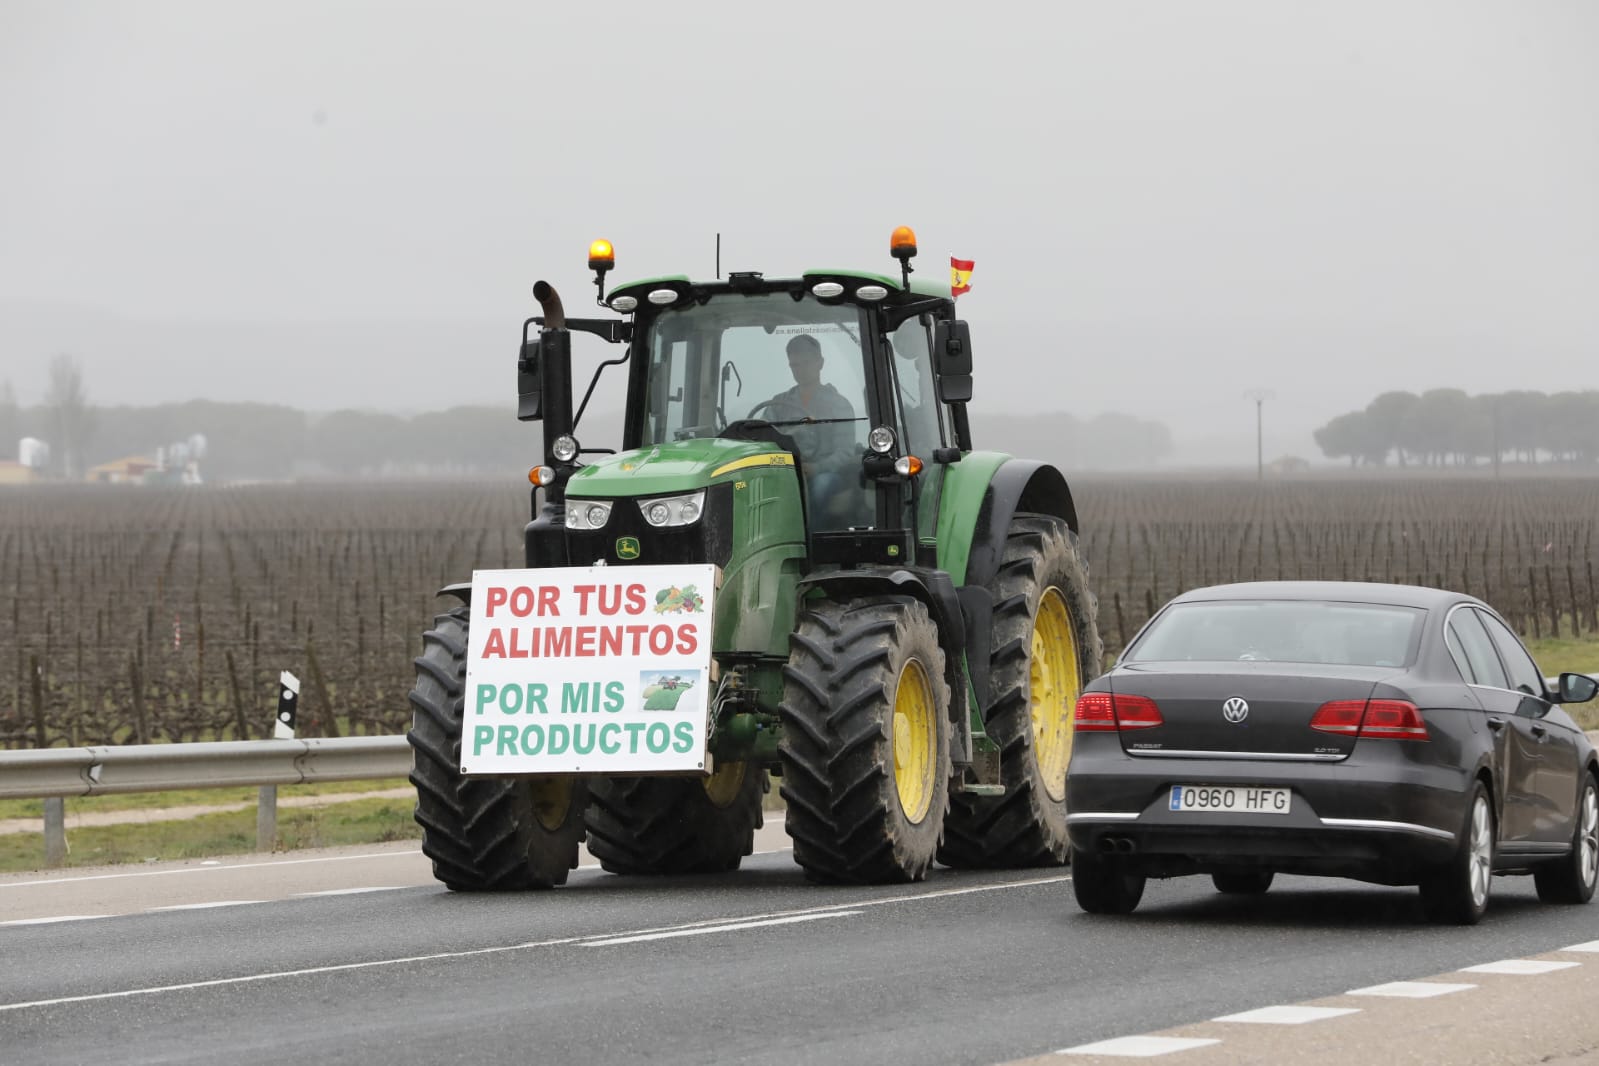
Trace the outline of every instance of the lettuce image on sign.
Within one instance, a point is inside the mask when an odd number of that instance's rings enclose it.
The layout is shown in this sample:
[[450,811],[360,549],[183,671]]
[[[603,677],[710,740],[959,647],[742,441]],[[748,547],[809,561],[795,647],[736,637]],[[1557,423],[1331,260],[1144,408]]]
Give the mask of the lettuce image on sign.
[[462,769],[469,774],[583,773],[643,773],[704,769],[711,655],[717,568],[711,565],[486,570],[473,572],[462,745]]

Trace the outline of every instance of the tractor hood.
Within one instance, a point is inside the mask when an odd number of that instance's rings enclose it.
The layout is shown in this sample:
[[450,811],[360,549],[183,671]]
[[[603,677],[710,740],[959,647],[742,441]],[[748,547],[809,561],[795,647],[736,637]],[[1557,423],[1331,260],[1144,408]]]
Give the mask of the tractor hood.
[[576,471],[567,484],[567,496],[582,498],[607,498],[653,496],[690,492],[718,481],[747,477],[754,467],[792,466],[792,456],[771,442],[709,438],[667,443],[602,457]]

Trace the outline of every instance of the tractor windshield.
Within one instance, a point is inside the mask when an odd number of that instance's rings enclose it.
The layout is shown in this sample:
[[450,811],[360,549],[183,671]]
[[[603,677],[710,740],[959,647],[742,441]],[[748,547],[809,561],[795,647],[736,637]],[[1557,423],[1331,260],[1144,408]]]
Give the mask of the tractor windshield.
[[795,441],[811,500],[827,504],[811,513],[827,527],[871,524],[872,509],[860,466],[869,424],[863,311],[852,305],[827,306],[809,297],[797,301],[785,293],[738,294],[725,292],[705,302],[663,312],[654,320],[650,335],[649,401],[643,436],[645,445],[718,435],[732,423],[751,419],[766,422]]

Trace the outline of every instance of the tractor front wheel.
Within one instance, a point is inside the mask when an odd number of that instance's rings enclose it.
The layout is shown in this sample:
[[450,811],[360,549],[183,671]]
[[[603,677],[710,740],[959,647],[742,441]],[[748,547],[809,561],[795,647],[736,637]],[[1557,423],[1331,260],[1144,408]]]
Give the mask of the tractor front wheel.
[[763,824],[762,802],[769,787],[766,771],[756,763],[724,762],[705,778],[665,777],[615,777],[594,779],[589,786],[590,805],[586,817],[589,851],[607,871],[620,874],[661,875],[735,871],[753,848],[754,831]]
[[584,832],[585,782],[575,777],[466,778],[460,774],[469,609],[463,606],[436,617],[434,628],[423,634],[424,654],[415,660],[418,678],[410,697],[414,719],[407,738],[414,752],[410,780],[417,788],[416,820],[423,828],[422,850],[432,861],[435,877],[456,891],[497,891],[542,888],[563,884],[576,863]]
[[1067,861],[1065,782],[1073,737],[1075,706],[1084,685],[1102,672],[1103,648],[1097,625],[1097,606],[1088,585],[1087,567],[1078,551],[1076,537],[1064,521],[1047,515],[1017,514],[1011,523],[1001,563],[989,586],[994,602],[990,665],[991,703],[983,709],[986,733],[1000,746],[1003,796],[954,795],[939,860],[950,866],[995,868],[1058,865]]
[[921,602],[875,597],[847,603],[819,602],[804,611],[792,636],[782,704],[781,793],[787,804],[786,822],[797,860],[810,879],[823,882],[884,883],[922,880],[935,857],[948,804],[950,768],[949,688],[937,629]]

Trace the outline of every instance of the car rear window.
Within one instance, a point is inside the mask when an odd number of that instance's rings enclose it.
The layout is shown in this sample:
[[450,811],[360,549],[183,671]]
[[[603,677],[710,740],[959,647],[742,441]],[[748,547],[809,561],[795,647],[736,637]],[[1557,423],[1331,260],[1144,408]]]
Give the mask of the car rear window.
[[1159,614],[1123,657],[1123,661],[1262,661],[1386,667],[1406,666],[1425,611],[1417,608],[1363,603],[1261,600],[1257,601],[1204,601],[1173,604]]

